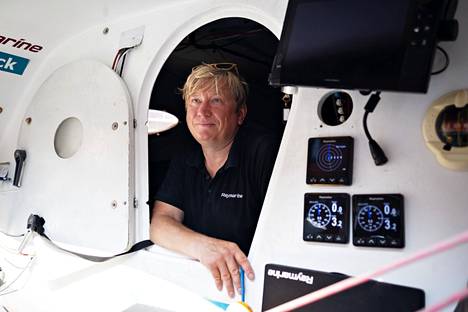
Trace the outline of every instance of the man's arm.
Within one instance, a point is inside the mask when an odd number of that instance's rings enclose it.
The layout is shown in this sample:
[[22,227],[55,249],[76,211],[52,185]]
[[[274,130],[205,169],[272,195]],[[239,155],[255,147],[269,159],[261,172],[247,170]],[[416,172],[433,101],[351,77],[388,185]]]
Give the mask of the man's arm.
[[198,233],[184,226],[182,223],[184,212],[175,206],[160,201],[156,201],[153,210],[153,214],[151,222],[151,240],[162,247],[182,253],[198,260],[209,269],[215,281],[216,286],[218,290],[222,290],[224,284],[230,297],[234,297],[234,286],[240,294],[240,286],[239,265],[243,268],[249,279],[254,280],[254,275],[253,270],[246,256],[235,243],[214,238]]

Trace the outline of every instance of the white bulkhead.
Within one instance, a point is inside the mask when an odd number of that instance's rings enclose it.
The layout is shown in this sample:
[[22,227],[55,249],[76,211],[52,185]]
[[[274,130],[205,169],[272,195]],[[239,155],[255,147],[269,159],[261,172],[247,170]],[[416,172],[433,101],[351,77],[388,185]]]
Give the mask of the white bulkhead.
[[[13,178],[15,167],[14,151],[25,150],[27,154],[20,187],[13,186],[11,181],[0,181],[0,229],[3,233],[24,234],[28,216],[33,213],[44,217],[47,234],[53,241],[71,250],[96,255],[112,255],[124,251],[136,242],[149,238],[148,133],[148,112],[153,89],[163,66],[181,41],[196,29],[222,18],[242,18],[258,23],[279,38],[286,8],[287,1],[116,1],[86,1],[11,2],[3,4],[0,16],[0,173],[8,171],[8,177]],[[383,92],[381,102],[369,119],[369,126],[390,160],[385,166],[374,166],[362,128],[362,118],[367,98],[356,91],[347,91],[355,104],[350,118],[340,126],[328,126],[319,119],[318,105],[330,91],[322,88],[298,87],[292,101],[291,109],[249,256],[256,273],[256,281],[246,283],[246,301],[254,311],[261,311],[265,264],[272,263],[322,271],[356,275],[371,271],[468,230],[468,171],[449,169],[441,165],[426,144],[422,129],[426,114],[433,102],[449,92],[468,88],[468,2],[460,1],[456,15],[461,27],[457,41],[441,44],[450,56],[450,65],[446,71],[432,77],[427,94]],[[25,248],[29,257],[11,254],[21,240],[0,234],[0,266],[5,273],[7,283],[18,276],[18,283],[11,286],[12,294],[0,293],[0,305],[11,311],[137,311],[221,311],[206,299],[231,302],[225,294],[217,291],[207,270],[197,262],[155,246],[131,255],[96,264],[56,250],[38,235]],[[304,206],[304,194],[312,192],[336,192],[352,194],[398,193],[403,195],[405,204],[405,248],[397,249],[355,247],[352,243],[334,244],[306,242],[302,239]],[[467,286],[468,278],[468,245],[463,245],[382,276],[378,280],[425,290],[428,306]],[[354,138],[353,184],[349,186],[306,185],[307,147],[309,137],[350,136]],[[129,42],[139,44],[128,52],[121,77],[111,69],[116,52]]]

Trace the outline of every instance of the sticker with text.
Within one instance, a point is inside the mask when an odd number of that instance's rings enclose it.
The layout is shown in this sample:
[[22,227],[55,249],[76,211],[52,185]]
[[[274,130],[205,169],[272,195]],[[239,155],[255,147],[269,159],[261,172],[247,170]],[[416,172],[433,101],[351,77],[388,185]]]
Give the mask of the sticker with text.
[[28,59],[14,55],[2,52],[0,52],[0,71],[3,71],[19,75],[23,74],[29,62],[29,59]]

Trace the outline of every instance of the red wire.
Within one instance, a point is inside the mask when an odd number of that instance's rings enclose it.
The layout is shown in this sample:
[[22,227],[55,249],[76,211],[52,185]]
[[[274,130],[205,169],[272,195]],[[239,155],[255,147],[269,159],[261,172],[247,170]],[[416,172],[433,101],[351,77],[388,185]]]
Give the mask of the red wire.
[[117,63],[117,61],[120,57],[121,52],[122,54],[123,49],[119,49],[114,58],[112,66],[112,69],[115,70],[115,67]]

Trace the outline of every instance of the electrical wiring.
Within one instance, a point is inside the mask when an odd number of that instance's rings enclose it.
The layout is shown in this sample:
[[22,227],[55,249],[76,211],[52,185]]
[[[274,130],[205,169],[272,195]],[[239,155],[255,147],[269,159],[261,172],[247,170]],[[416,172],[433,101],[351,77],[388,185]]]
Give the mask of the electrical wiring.
[[[17,265],[11,261],[4,257],[5,258],[3,258],[5,262],[6,262],[13,267],[19,270],[25,269],[24,268],[24,267]],[[28,257],[34,257],[34,255],[26,254],[21,254],[21,256]]]
[[18,250],[16,248],[12,248],[6,247],[1,244],[0,243],[0,248],[11,254],[18,254]]
[[119,76],[122,76],[122,74],[126,58],[126,54],[125,53],[122,57],[121,65],[119,70],[118,72]]
[[10,234],[0,230],[0,233],[6,236],[13,237],[20,237],[24,236],[24,232],[23,234]]
[[112,64],[112,70],[115,70],[115,65],[117,60],[120,53],[120,49],[115,56]]
[[445,59],[445,63],[443,67],[440,69],[430,73],[432,74],[430,75],[436,75],[441,73],[445,71],[448,67],[450,63],[450,60],[448,54],[442,47],[438,46],[437,45],[437,50],[441,52],[443,55]]
[[[112,69],[120,76],[122,75],[122,73],[126,57],[126,56],[131,49],[132,48],[121,48],[123,49],[119,49],[114,58],[112,65]],[[120,67],[119,65],[120,63]]]
[[[24,253],[19,253],[18,249],[16,248],[7,247],[0,243],[0,248],[4,251],[11,255],[17,256],[22,258],[22,260],[25,260],[24,256],[29,258],[29,259],[26,265],[21,266],[15,263],[6,257],[3,257],[3,261],[13,268],[20,271],[19,273],[14,279],[7,283],[3,283],[0,287],[0,296],[6,295],[11,293],[17,291],[18,289],[9,290],[12,285],[17,281],[30,266],[36,256]],[[26,234],[17,235],[13,235],[3,232],[1,233],[7,236],[16,238],[20,237],[24,237]]]
[[121,77],[123,71],[124,65],[127,55],[130,50],[130,48],[127,48],[122,52],[120,57],[116,66],[118,66],[119,61],[121,63],[120,67],[118,71],[116,69],[116,71]]
[[112,70],[115,70],[116,66],[117,63],[119,58],[120,58],[120,54],[122,53],[122,49],[119,49],[114,58],[112,65]]
[[119,49],[114,58],[112,65],[112,69],[116,71],[117,68],[119,63],[122,56],[128,52],[131,48],[122,48],[120,49]]
[[19,288],[11,290],[8,291],[8,290],[15,282],[19,280],[19,279],[24,273],[30,267],[32,263],[35,258],[35,256],[30,256],[30,258],[27,264],[22,268],[21,269],[20,273],[12,280],[8,283],[0,287],[0,296],[2,296],[15,292],[19,290]]

